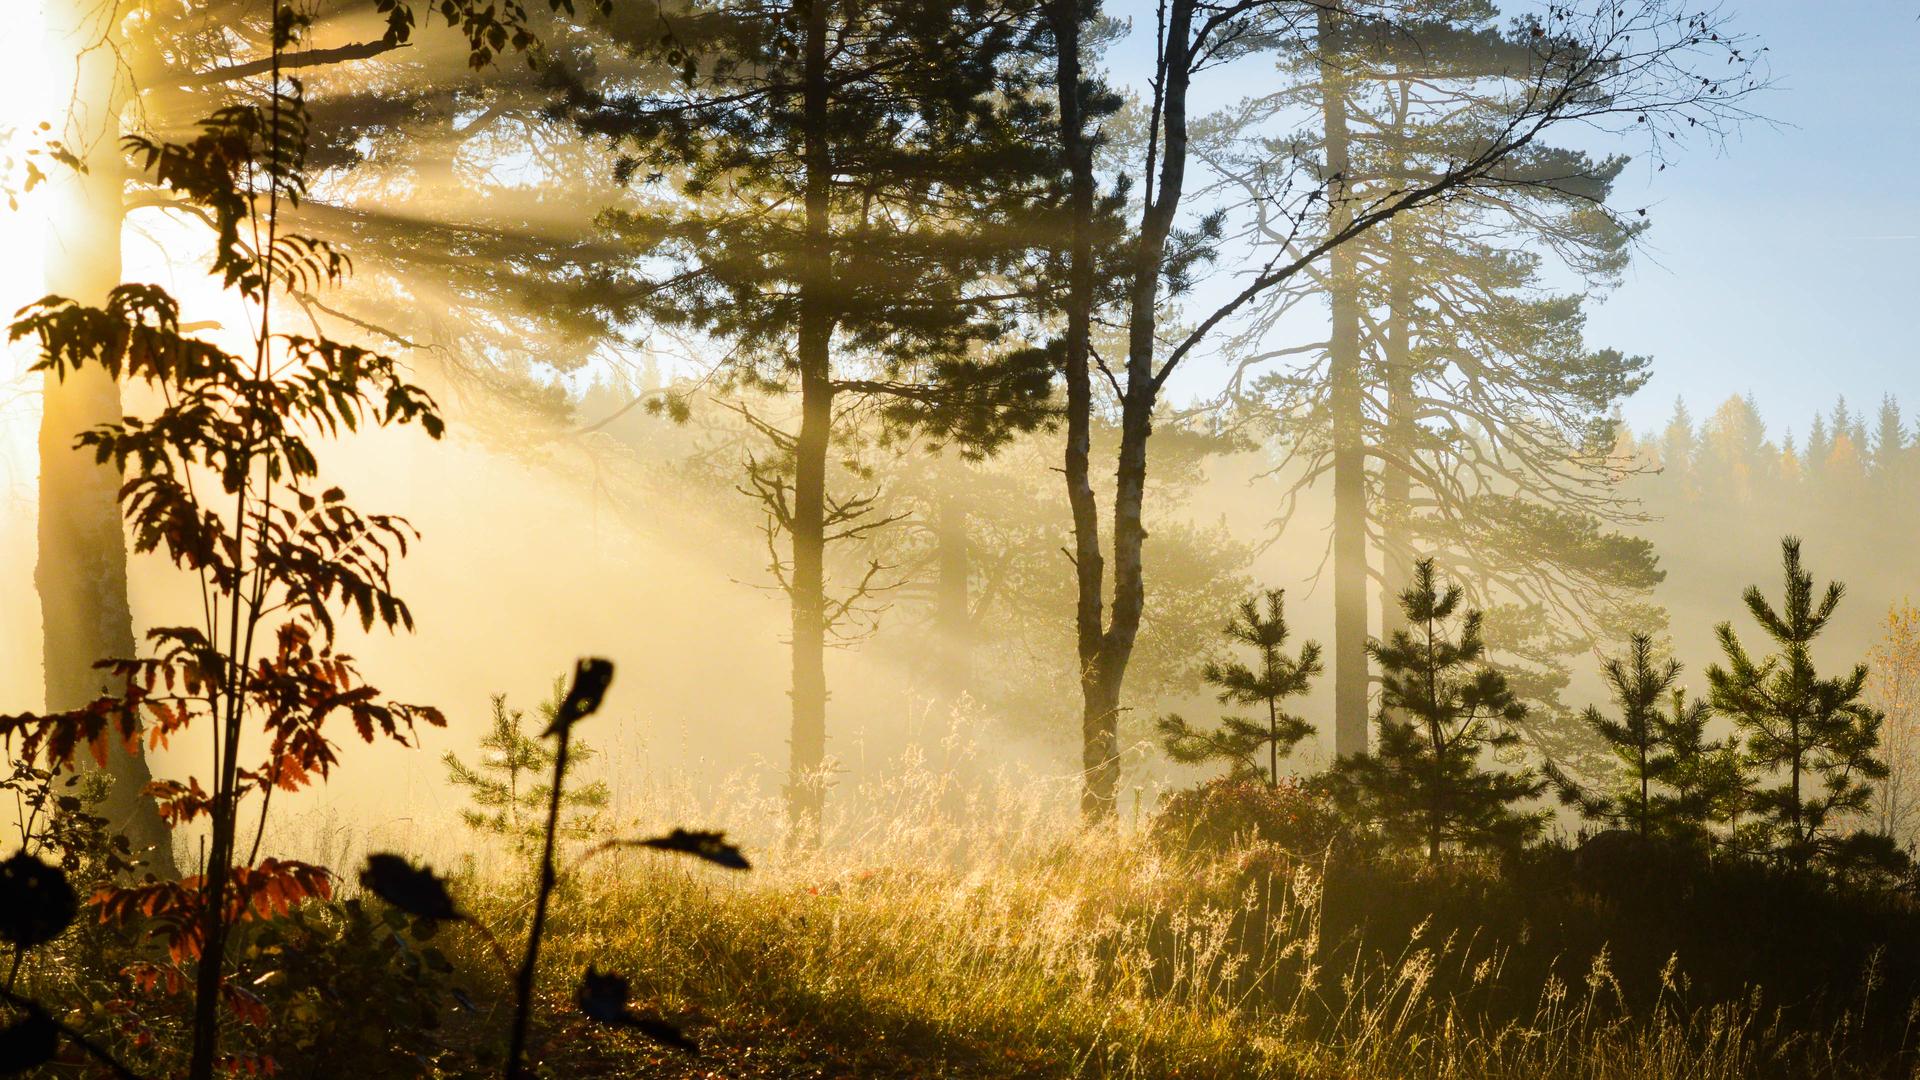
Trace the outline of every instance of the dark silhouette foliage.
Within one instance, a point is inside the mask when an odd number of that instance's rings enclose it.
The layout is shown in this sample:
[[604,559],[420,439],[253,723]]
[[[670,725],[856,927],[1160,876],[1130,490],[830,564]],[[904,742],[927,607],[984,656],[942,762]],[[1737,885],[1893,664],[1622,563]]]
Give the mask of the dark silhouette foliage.
[[1376,719],[1378,744],[1372,752],[1343,757],[1335,767],[1344,804],[1397,845],[1424,846],[1429,861],[1436,861],[1446,843],[1469,848],[1516,848],[1544,826],[1545,813],[1516,810],[1514,804],[1538,796],[1547,785],[1529,770],[1493,771],[1481,765],[1482,753],[1514,747],[1520,738],[1513,726],[1526,714],[1501,673],[1486,666],[1479,611],[1460,612],[1464,591],[1457,585],[1440,586],[1432,559],[1416,563],[1411,587],[1400,596],[1409,629],[1396,631],[1389,642],[1370,642],[1369,649],[1382,670],[1382,696]]
[[590,966],[582,978],[576,992],[576,1003],[583,1014],[598,1022],[630,1028],[664,1045],[691,1053],[698,1050],[697,1044],[672,1025],[636,1014],[629,1006],[630,991],[628,979],[620,975],[600,972]]
[[76,918],[79,899],[61,871],[22,850],[0,863],[0,939],[19,949],[29,949],[46,943],[56,937]]
[[20,1018],[0,1030],[0,1074],[13,1075],[25,1073],[51,1061],[58,1049],[61,1031],[58,1025],[39,1006],[29,1006]]
[[369,854],[359,877],[362,887],[409,915],[427,919],[456,921],[466,918],[456,907],[446,884],[426,866],[415,867],[402,856],[389,853]]
[[1322,672],[1320,644],[1306,641],[1296,658],[1282,652],[1290,633],[1284,611],[1284,590],[1271,590],[1243,601],[1223,631],[1228,638],[1255,651],[1253,664],[1232,660],[1208,663],[1203,672],[1204,683],[1217,688],[1218,700],[1226,704],[1264,706],[1265,721],[1234,715],[1221,716],[1220,726],[1212,731],[1196,729],[1177,713],[1160,718],[1157,724],[1164,748],[1175,761],[1194,764],[1218,759],[1230,762],[1233,777],[1260,775],[1262,751],[1267,759],[1265,773],[1269,785],[1279,784],[1279,759],[1315,730],[1306,719],[1281,709],[1285,699],[1306,693],[1312,678]]

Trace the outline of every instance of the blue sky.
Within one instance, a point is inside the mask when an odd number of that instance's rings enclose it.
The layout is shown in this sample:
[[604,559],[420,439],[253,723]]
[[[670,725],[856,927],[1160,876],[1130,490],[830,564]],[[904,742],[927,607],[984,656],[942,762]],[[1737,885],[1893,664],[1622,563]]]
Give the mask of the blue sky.
[[1772,0],[1735,9],[1737,23],[1768,46],[1776,86],[1757,102],[1775,126],[1751,125],[1719,155],[1695,152],[1657,176],[1631,170],[1621,187],[1624,200],[1648,202],[1655,222],[1648,248],[1619,290],[1590,314],[1590,340],[1655,358],[1655,378],[1626,408],[1636,428],[1664,419],[1678,394],[1700,415],[1731,393],[1753,392],[1770,426],[1804,432],[1812,413],[1843,393],[1856,408],[1871,406],[1889,391],[1920,412],[1920,346],[1913,329],[1920,308],[1920,110],[1920,4],[1907,0]]
[[[1722,8],[1735,27],[1767,45],[1774,86],[1753,102],[1770,123],[1750,123],[1722,148],[1695,145],[1660,173],[1636,161],[1616,188],[1618,206],[1647,208],[1654,223],[1645,248],[1619,289],[1590,308],[1589,342],[1653,357],[1655,377],[1623,410],[1636,430],[1664,423],[1677,395],[1700,417],[1732,394],[1753,394],[1776,437],[1786,428],[1803,434],[1811,417],[1843,394],[1855,409],[1871,409],[1890,391],[1920,415],[1920,351],[1911,326],[1920,309],[1920,44],[1920,4],[1912,0],[1767,0]],[[1135,33],[1109,56],[1116,73],[1129,74],[1150,62],[1152,6],[1144,0],[1112,0],[1109,11],[1135,17]]]

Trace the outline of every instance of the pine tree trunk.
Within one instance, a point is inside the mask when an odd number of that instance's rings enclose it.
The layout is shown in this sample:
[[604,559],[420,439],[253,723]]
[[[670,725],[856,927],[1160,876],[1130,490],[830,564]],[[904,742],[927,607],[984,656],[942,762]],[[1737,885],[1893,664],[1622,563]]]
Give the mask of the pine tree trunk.
[[1802,830],[1801,776],[1803,762],[1805,758],[1805,745],[1802,740],[1802,728],[1800,718],[1796,716],[1790,719],[1793,752],[1790,761],[1791,806],[1790,811],[1793,838],[1792,857],[1795,870],[1803,869],[1806,861],[1805,843]]
[[1401,240],[1407,223],[1397,218],[1388,225],[1386,244],[1389,300],[1384,343],[1389,437],[1387,452],[1382,462],[1381,499],[1375,515],[1379,525],[1381,554],[1380,636],[1384,641],[1408,626],[1399,597],[1411,584],[1415,556],[1412,509],[1412,476],[1403,463],[1410,462],[1415,443],[1411,330],[1412,299],[1411,260]]
[[[1342,244],[1330,253],[1330,394],[1334,512],[1332,547],[1334,584],[1334,743],[1337,756],[1365,753],[1367,746],[1367,558],[1364,424],[1356,256],[1352,245]],[[1323,53],[1320,59],[1327,167],[1329,175],[1330,233],[1339,233],[1352,221],[1345,79],[1337,57],[1326,56],[1323,44],[1334,40],[1338,14],[1322,8],[1318,17]]]
[[933,679],[941,706],[951,710],[972,687],[970,564],[968,532],[969,515],[963,496],[954,489],[961,477],[950,475],[942,476],[935,508],[936,586],[934,616],[937,666]]
[[[118,384],[96,367],[86,367],[64,379],[46,376],[38,448],[40,460],[38,551],[35,579],[43,616],[45,706],[50,712],[78,708],[115,689],[94,663],[136,655],[127,585],[127,556],[117,494],[122,478],[117,469],[73,448],[78,433],[123,416]],[[46,291],[89,304],[102,304],[121,277],[122,163],[119,153],[119,80],[114,50],[94,40],[100,31],[96,10],[78,0],[48,5],[48,55],[78,58],[65,138],[90,166],[85,175],[58,165],[49,170],[50,228],[44,263]],[[143,752],[126,748],[115,740],[106,761],[112,784],[101,812],[113,830],[126,833],[146,870],[167,878],[177,878],[170,833],[144,789],[152,777]]]
[[791,574],[792,723],[787,801],[788,820],[801,843],[817,839],[825,791],[827,689],[824,666],[826,628],[824,567],[826,466],[831,437],[833,385],[831,377],[832,312],[828,296],[833,271],[829,240],[829,189],[831,165],[827,144],[827,76],[826,61],[828,0],[812,0],[806,6],[804,81],[805,244],[802,253],[797,356],[800,373],[802,418],[794,448],[795,460]]
[[1065,303],[1064,374],[1067,396],[1067,431],[1064,450],[1064,474],[1073,527],[1073,561],[1076,577],[1076,648],[1082,695],[1082,813],[1089,821],[1112,815],[1117,790],[1116,729],[1117,695],[1108,695],[1102,677],[1105,564],[1090,470],[1091,418],[1090,335],[1095,275],[1092,233],[1094,201],[1093,163],[1081,105],[1081,4],[1076,0],[1058,0],[1047,9],[1056,43],[1056,87],[1062,151],[1069,180],[1066,258],[1067,294]]

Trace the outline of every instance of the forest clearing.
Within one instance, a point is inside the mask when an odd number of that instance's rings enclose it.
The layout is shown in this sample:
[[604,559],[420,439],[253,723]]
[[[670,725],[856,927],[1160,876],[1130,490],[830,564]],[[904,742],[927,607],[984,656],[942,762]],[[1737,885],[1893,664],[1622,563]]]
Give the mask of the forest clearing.
[[1851,9],[1577,0],[14,0],[0,68],[0,295],[9,341],[0,399],[0,783],[15,811],[0,851],[0,1075],[206,1080],[220,1077],[1700,1078],[1920,1076],[1920,426],[1908,328],[1920,203],[1902,184],[1920,20],[1882,0]]

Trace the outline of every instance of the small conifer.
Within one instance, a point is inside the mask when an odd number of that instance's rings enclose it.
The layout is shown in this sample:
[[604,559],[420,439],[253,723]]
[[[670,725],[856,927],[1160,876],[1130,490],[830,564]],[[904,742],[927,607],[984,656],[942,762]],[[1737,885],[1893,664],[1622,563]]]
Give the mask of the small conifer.
[[1458,584],[1440,588],[1432,559],[1417,562],[1412,584],[1399,598],[1409,627],[1395,632],[1387,643],[1369,642],[1369,650],[1382,670],[1382,695],[1376,721],[1379,742],[1373,752],[1345,756],[1336,767],[1339,797],[1360,816],[1375,823],[1389,842],[1425,847],[1429,860],[1437,860],[1443,844],[1480,848],[1515,848],[1542,828],[1546,813],[1517,811],[1512,804],[1539,796],[1547,784],[1530,771],[1491,771],[1480,764],[1483,751],[1508,749],[1520,740],[1514,726],[1525,717],[1526,707],[1515,698],[1503,674],[1487,666],[1479,611],[1460,612],[1463,594]]
[[[542,838],[551,790],[547,777],[552,773],[553,753],[540,739],[524,730],[525,712],[508,706],[506,694],[492,695],[490,732],[480,741],[482,756],[475,766],[469,766],[450,750],[442,757],[451,783],[465,791],[473,807],[460,811],[464,823],[476,832],[510,838],[518,850],[532,851]],[[593,835],[611,795],[606,783],[598,780],[563,792],[559,834],[570,839],[585,839]],[[552,695],[538,706],[543,729],[554,722],[565,690],[564,681],[556,681]],[[593,758],[595,751],[576,739],[569,750],[574,766]]]
[[1306,692],[1313,677],[1322,672],[1320,644],[1305,641],[1297,657],[1288,657],[1283,648],[1291,632],[1284,614],[1284,590],[1270,590],[1242,601],[1223,633],[1232,640],[1256,651],[1253,665],[1236,660],[1208,663],[1202,676],[1207,684],[1218,688],[1218,700],[1229,705],[1264,706],[1265,721],[1237,715],[1223,715],[1219,728],[1201,731],[1176,713],[1161,717],[1157,724],[1167,754],[1176,761],[1190,764],[1223,759],[1231,764],[1231,774],[1237,778],[1261,775],[1261,756],[1266,758],[1265,776],[1270,786],[1279,784],[1279,761],[1300,741],[1315,732],[1312,723],[1281,708],[1286,699]]
[[1841,676],[1821,677],[1815,668],[1809,648],[1830,620],[1845,591],[1842,583],[1832,582],[1816,597],[1812,574],[1802,567],[1800,540],[1791,536],[1782,541],[1785,593],[1782,606],[1776,609],[1756,585],[1744,591],[1745,606],[1779,651],[1756,661],[1727,622],[1716,629],[1727,663],[1709,668],[1714,708],[1730,717],[1743,735],[1743,764],[1758,779],[1779,778],[1775,786],[1756,786],[1749,797],[1755,835],[1794,868],[1804,868],[1814,859],[1859,845],[1835,834],[1842,821],[1864,812],[1872,796],[1871,781],[1884,778],[1889,770],[1878,755],[1884,715],[1865,701],[1867,665],[1858,663]]

